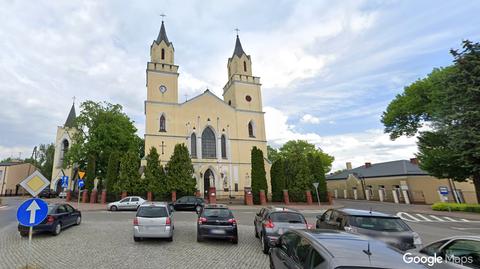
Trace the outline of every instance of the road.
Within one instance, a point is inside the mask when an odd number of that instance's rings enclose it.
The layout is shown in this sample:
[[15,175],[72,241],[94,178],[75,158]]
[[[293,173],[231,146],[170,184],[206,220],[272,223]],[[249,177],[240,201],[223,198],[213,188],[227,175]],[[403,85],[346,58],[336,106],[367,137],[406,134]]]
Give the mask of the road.
[[[9,207],[0,210],[0,268],[18,268],[26,259],[28,254],[33,261],[42,268],[132,268],[268,268],[268,257],[261,252],[259,240],[254,237],[253,226],[253,218],[258,209],[238,207],[233,211],[239,226],[239,244],[235,245],[222,241],[209,241],[196,243],[196,214],[191,212],[175,212],[174,217],[175,229],[173,243],[162,240],[151,240],[135,243],[132,237],[132,221],[136,212],[123,212],[93,211],[83,212],[83,220],[80,226],[68,228],[57,237],[46,234],[34,235],[32,253],[26,253],[26,244],[28,240],[21,238],[16,230],[16,209],[22,200],[8,198]],[[419,233],[425,243],[440,239],[444,237],[462,234],[471,235],[480,233],[480,223],[473,219],[469,222],[456,218],[447,219],[440,213],[434,216],[444,221],[435,220],[430,215],[422,214],[429,222],[417,215],[415,206],[369,203],[354,201],[339,201],[347,207],[361,209],[370,209],[392,214],[404,212],[422,221],[409,221],[408,224]],[[314,224],[316,217],[323,212],[321,210],[302,210],[309,223]]]

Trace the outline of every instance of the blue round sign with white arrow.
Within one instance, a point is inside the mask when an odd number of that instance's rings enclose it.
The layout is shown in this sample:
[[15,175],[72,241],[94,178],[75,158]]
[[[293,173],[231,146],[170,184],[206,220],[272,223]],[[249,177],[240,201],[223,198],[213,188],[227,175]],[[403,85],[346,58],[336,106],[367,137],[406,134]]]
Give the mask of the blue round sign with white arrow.
[[21,204],[17,211],[17,219],[21,225],[30,227],[35,226],[42,222],[46,218],[48,214],[48,206],[46,202],[38,198],[34,198],[27,200]]

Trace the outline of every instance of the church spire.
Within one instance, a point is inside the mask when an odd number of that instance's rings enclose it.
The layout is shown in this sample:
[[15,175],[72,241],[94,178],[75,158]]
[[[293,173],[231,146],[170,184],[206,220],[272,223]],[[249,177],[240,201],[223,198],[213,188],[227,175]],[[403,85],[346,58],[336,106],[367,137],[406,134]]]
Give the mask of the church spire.
[[64,127],[74,127],[74,122],[76,118],[75,105],[75,103],[73,103],[71,109],[65,122]]
[[243,49],[240,41],[238,33],[237,32],[236,41],[234,52],[232,56],[232,59],[236,54],[239,58],[244,54],[246,54]]
[[164,24],[164,21],[162,20],[161,28],[157,38],[155,42],[158,44],[160,44],[162,40],[168,45],[166,46],[170,46],[170,43],[167,36]]

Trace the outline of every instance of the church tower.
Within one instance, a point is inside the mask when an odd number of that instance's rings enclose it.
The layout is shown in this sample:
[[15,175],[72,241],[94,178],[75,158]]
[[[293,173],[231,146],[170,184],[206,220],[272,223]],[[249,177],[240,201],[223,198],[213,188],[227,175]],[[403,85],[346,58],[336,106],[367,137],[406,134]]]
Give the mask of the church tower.
[[150,54],[151,58],[147,65],[147,69],[146,73],[147,77],[147,101],[150,101],[166,103],[178,103],[178,66],[174,64],[174,46],[168,39],[165,28],[164,22],[162,20],[160,31],[156,40],[154,40],[150,48]]
[[228,69],[228,81],[223,90],[223,95],[224,101],[233,107],[238,109],[258,111],[261,112],[262,110],[261,89],[260,91],[260,78],[252,75],[252,66],[251,57],[244,52],[238,35],[237,33],[235,48],[232,57],[228,59],[227,67]]

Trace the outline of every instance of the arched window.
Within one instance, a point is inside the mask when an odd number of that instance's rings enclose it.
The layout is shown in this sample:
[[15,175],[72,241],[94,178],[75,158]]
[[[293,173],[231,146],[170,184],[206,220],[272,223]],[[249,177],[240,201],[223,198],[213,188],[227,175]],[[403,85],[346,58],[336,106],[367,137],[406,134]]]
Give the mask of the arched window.
[[244,71],[247,72],[247,65],[245,60],[243,63]]
[[227,159],[226,144],[226,137],[227,136],[223,135],[221,137],[221,155],[223,159]]
[[165,51],[162,47],[161,52],[161,59],[164,60],[165,58]]
[[160,122],[159,120],[160,126],[159,131],[162,132],[166,132],[166,119],[164,115],[162,114],[160,118]]
[[65,138],[62,142],[61,149],[61,154],[60,161],[63,162],[64,157],[68,151],[69,147],[69,141],[66,139]]
[[254,129],[254,125],[252,121],[251,120],[248,124],[248,129],[249,137],[250,137],[254,138],[255,136]]
[[206,127],[202,134],[202,158],[207,159],[217,158],[216,157],[216,140],[215,135],[213,131],[210,127]]
[[197,143],[196,134],[194,133],[193,132],[190,139],[191,141],[191,157],[193,158],[197,158]]

